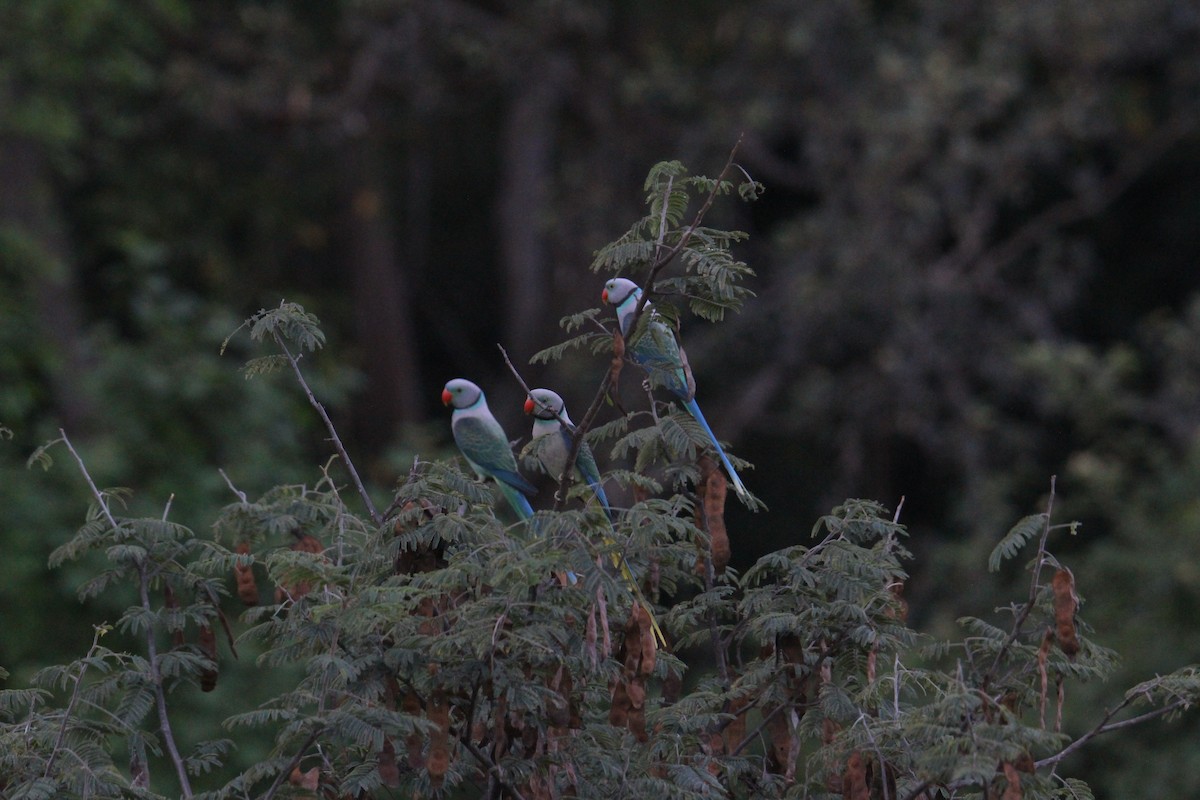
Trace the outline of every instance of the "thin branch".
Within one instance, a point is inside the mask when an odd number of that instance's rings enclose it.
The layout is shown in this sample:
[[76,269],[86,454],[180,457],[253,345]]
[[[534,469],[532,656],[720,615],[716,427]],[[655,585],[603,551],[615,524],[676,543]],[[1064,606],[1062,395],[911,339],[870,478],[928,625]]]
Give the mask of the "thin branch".
[[1045,520],[1036,555],[1027,602],[1023,605],[1014,622],[1012,630],[1004,645],[998,650],[990,667],[983,677],[984,686],[989,685],[1001,662],[1020,635],[1024,624],[1033,610],[1040,585],[1040,574],[1045,561],[1048,536],[1053,527],[1051,521],[1056,489],[1056,476],[1051,475],[1050,491],[1045,514]]
[[762,717],[760,723],[743,737],[742,741],[734,748],[730,755],[735,756],[739,755],[743,749],[761,733],[775,716],[787,709],[792,707],[786,704],[782,704],[777,706],[770,712]]
[[303,375],[296,357],[291,353],[283,339],[278,333],[273,333],[274,339],[288,360],[307,398],[324,423],[337,452],[345,464],[358,491],[375,525],[383,525],[383,520],[376,509],[363,483],[332,422],[323,406],[316,398]]
[[[740,135],[710,192],[691,223],[674,247],[656,259],[648,274],[643,291],[629,328],[631,334],[635,329],[651,293],[651,287],[656,276],[688,243],[715,200],[725,175],[731,167],[742,140]],[[572,441],[567,464],[574,464],[585,434],[591,427],[603,404],[605,398],[616,385],[619,363],[614,356],[613,362],[603,378],[591,403],[581,420],[572,432]],[[619,334],[619,329],[614,335],[614,341]],[[664,229],[660,226],[660,238]]]
[[297,750],[295,754],[286,766],[277,775],[275,779],[264,795],[262,800],[271,800],[285,779],[299,764],[305,753],[316,741],[324,730],[324,727],[317,727]]
[[80,697],[83,679],[87,671],[87,662],[94,654],[98,648],[99,639],[108,629],[102,626],[94,626],[94,636],[92,644],[84,658],[79,673],[75,678],[74,687],[66,708],[50,754],[47,759],[42,778],[47,778],[50,774],[66,736],[67,728]]
[[1124,700],[1113,709],[1106,712],[1101,721],[1089,731],[1068,745],[1058,753],[1035,762],[1035,767],[1039,769],[1056,764],[1088,743],[1094,738],[1102,734],[1138,725],[1158,718],[1189,705],[1188,701],[1181,699],[1131,718],[1115,722],[1109,722],[1119,711],[1128,706],[1137,696],[1135,695]]
[[[554,511],[562,511],[565,506],[570,481],[581,446],[575,446],[575,438],[574,425],[568,423],[565,408],[555,415],[561,426],[572,435],[572,446],[569,451],[562,473],[557,476],[550,476],[556,480],[557,486]],[[526,397],[532,399],[531,395],[532,391],[511,360],[505,348],[501,344],[497,343],[499,349],[505,362],[525,393]]]
[[[168,714],[162,676],[153,627],[148,627],[146,631],[147,654],[153,683],[160,729],[163,735],[164,743],[176,771],[184,798],[193,797],[185,764],[178,750],[173,734]],[[149,580],[144,560],[138,560],[137,567],[139,578],[139,594],[143,610],[149,614],[152,610],[149,595]]]
[[[192,793],[184,762],[178,750],[169,720],[153,626],[146,629],[147,654],[155,696],[160,728],[165,747],[175,768],[184,798],[192,798]],[[82,459],[71,443],[64,430],[60,428],[63,443],[76,461],[104,516],[115,532],[120,528],[106,501],[94,482]],[[149,595],[149,579],[146,562],[143,557],[136,562],[139,579],[139,592],[142,608],[148,614],[152,613]]]
[[509,793],[517,800],[526,800],[518,789],[503,779],[502,768],[476,745],[468,739],[461,739],[468,751],[483,765],[487,768],[487,772],[497,783],[501,790]]
[[222,468],[218,468],[218,472],[223,478],[230,489],[239,499],[241,503],[248,504],[247,496],[242,490],[237,489],[227,474]]
[[114,531],[119,530],[120,526],[112,514],[108,505],[89,473],[84,462],[72,445],[64,429],[60,428],[61,439],[77,463],[88,485],[104,516]]

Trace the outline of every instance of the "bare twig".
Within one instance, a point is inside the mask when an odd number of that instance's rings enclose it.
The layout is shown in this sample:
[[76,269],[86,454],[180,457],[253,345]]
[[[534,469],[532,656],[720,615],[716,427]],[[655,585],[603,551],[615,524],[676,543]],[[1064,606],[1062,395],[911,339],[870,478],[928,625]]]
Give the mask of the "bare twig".
[[732,751],[729,755],[734,756],[739,755],[745,747],[749,745],[753,740],[759,736],[775,716],[790,708],[788,704],[781,704],[763,716],[758,725],[744,736],[742,740]]
[[383,520],[376,509],[362,481],[332,422],[323,406],[316,398],[300,370],[298,359],[291,353],[283,339],[278,333],[273,333],[274,339],[288,360],[308,400],[321,418],[330,434],[330,438],[347,469],[375,525],[383,525]]
[[1178,699],[1168,704],[1137,716],[1116,722],[1109,721],[1140,695],[1135,695],[1126,698],[1112,710],[1107,711],[1102,719],[1092,729],[1069,744],[1058,753],[1035,762],[1035,767],[1039,769],[1048,766],[1053,766],[1088,743],[1094,738],[1102,734],[1142,724],[1188,706],[1189,702],[1183,699]]
[[230,490],[237,496],[241,503],[248,504],[247,496],[242,490],[237,489],[229,477],[223,469],[218,468],[218,472],[222,476]]

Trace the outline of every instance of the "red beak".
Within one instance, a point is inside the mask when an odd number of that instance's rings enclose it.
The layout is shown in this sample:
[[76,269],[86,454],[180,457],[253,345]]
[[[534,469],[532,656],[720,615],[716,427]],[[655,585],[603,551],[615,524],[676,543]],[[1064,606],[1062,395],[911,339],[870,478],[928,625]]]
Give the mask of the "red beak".
[[608,293],[606,288],[602,292],[602,302],[607,303],[608,303]]
[[444,389],[441,396],[442,401],[444,405],[449,405],[452,399],[452,395],[448,389]]
[[524,413],[528,414],[532,414],[535,408],[534,402],[531,398],[527,398],[525,401],[523,408],[524,408]]

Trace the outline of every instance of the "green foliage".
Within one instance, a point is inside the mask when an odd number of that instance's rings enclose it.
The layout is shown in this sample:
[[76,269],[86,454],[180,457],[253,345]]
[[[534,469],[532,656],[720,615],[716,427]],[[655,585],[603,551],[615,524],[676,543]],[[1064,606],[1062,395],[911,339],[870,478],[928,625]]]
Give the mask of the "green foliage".
[[[1067,733],[1055,720],[1078,686],[1113,676],[1117,655],[1093,640],[1070,574],[1048,548],[1054,526],[1050,511],[1021,519],[996,545],[987,564],[993,573],[1037,540],[1023,598],[990,617],[962,617],[961,634],[943,641],[910,627],[903,595],[911,559],[897,515],[872,500],[848,500],[815,522],[809,541],[764,554],[740,574],[718,558],[720,539],[727,538],[724,501],[702,461],[706,440],[689,415],[648,398],[646,406],[582,431],[593,445],[610,442],[611,482],[631,489],[631,499],[609,519],[572,495],[560,510],[538,510],[531,522],[507,525],[495,514],[493,493],[450,461],[417,459],[383,514],[375,511],[327,416],[323,418],[366,511],[347,502],[330,463],[310,482],[281,482],[252,499],[226,479],[236,498],[211,519],[212,535],[171,520],[171,500],[159,515],[125,514],[137,500],[127,489],[101,489],[65,431],[28,460],[49,469],[55,448],[69,452],[91,493],[84,523],[49,556],[60,567],[93,557],[102,565],[77,588],[88,599],[131,590],[134,596],[112,626],[100,626],[85,657],[41,670],[26,688],[0,689],[0,786],[8,797],[202,797],[208,800],[294,796],[650,796],[700,798],[995,796],[1016,791],[1030,800],[1091,796],[1087,783],[1058,774],[1063,759],[1133,724],[1181,716],[1200,699],[1199,668],[1188,665],[1133,685],[1116,707],[1091,716],[1082,733]],[[711,199],[733,191],[725,181],[693,177],[672,161],[655,166],[647,183],[649,214],[624,238],[653,237],[652,262],[638,262],[654,278],[678,256],[683,275],[653,284],[690,298],[698,315],[736,306],[749,294],[736,283],[748,274],[727,251],[738,238],[700,225]],[[224,735],[184,743],[177,704],[206,691],[223,692],[218,678],[238,654],[253,652],[256,671],[286,677],[260,703],[226,694]],[[296,303],[252,316],[240,329],[281,352],[251,360],[247,375],[285,362],[311,397],[296,355],[325,345],[316,318]],[[255,740],[269,743],[251,764],[234,766],[234,748]],[[588,310],[566,318],[568,333],[600,321]],[[670,634],[667,647],[656,644],[646,605]],[[240,622],[230,621],[231,579],[246,609]],[[604,330],[573,339],[600,353]],[[124,635],[133,652],[101,646],[108,635]],[[598,266],[629,265],[615,246]],[[612,566],[615,560],[637,577],[637,593]],[[709,195],[684,229],[695,193]],[[257,582],[269,584],[273,602],[265,603]]]
[[[679,161],[654,164],[645,183],[647,213],[619,238],[595,252],[591,270],[655,278],[666,263],[676,258],[683,264],[684,274],[643,287],[654,299],[676,297],[685,298],[692,312],[710,321],[721,321],[727,310],[737,310],[752,293],[742,282],[755,273],[745,263],[733,257],[731,247],[746,238],[745,232],[716,229],[701,224],[704,215],[716,197],[728,194],[734,187],[731,181],[690,175]],[[739,188],[739,196],[746,200],[757,198],[757,192]],[[669,306],[659,305],[659,311],[671,319],[674,315]],[[695,217],[688,223],[685,213],[694,208]]]

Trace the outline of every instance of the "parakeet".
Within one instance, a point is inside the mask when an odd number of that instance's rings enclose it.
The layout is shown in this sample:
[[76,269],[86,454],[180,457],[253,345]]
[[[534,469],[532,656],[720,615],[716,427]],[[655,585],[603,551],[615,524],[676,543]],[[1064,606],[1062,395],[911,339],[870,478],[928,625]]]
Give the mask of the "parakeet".
[[[544,388],[532,389],[524,405],[525,413],[534,416],[532,435],[535,442],[542,437],[550,437],[537,452],[542,466],[555,481],[561,479],[570,455],[574,425],[566,411],[563,399],[556,392]],[[580,442],[575,462],[575,471],[590,487],[611,521],[613,515],[603,488],[595,458],[587,442]],[[629,567],[620,553],[613,551],[611,555],[613,565],[618,569],[630,590],[646,611],[657,640],[665,646],[666,641],[653,613]],[[613,546],[613,541],[605,536],[605,545]]]
[[[563,399],[556,392],[542,387],[531,391],[524,405],[525,413],[534,416],[532,435],[534,440],[550,436],[537,452],[542,466],[549,476],[557,482],[562,477],[571,449],[573,424],[567,414]],[[600,479],[598,468],[593,454],[586,442],[581,441],[574,465],[576,473],[590,486],[606,513],[611,517],[612,513]]]
[[615,278],[606,282],[602,295],[603,302],[615,305],[619,324],[627,349],[634,361],[646,368],[680,400],[706,433],[726,470],[738,495],[744,502],[752,503],[749,494],[704,417],[694,398],[695,384],[686,356],[669,327],[654,313],[651,302],[646,304],[642,315],[649,315],[642,334],[630,343],[631,327],[643,290],[626,278]]
[[471,466],[480,476],[493,478],[507,501],[522,520],[533,516],[533,510],[526,496],[536,494],[536,488],[518,472],[517,463],[503,430],[488,408],[484,394],[476,384],[464,379],[458,378],[446,382],[441,398],[445,405],[453,407],[451,427],[456,445]]

